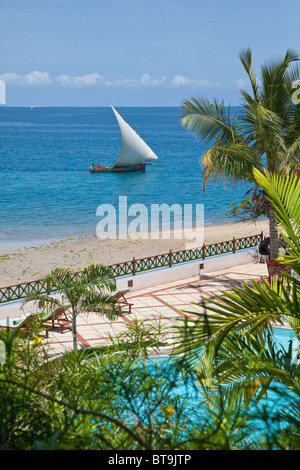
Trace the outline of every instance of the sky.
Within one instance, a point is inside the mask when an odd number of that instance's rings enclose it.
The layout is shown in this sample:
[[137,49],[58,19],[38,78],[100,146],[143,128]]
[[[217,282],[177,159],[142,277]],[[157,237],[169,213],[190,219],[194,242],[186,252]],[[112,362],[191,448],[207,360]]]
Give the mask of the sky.
[[248,88],[248,81],[239,58],[240,51],[248,47],[252,50],[254,68],[259,77],[259,66],[270,60],[282,57],[289,47],[300,52],[300,0],[143,0],[0,0],[0,81],[3,98],[3,81],[6,89],[6,106],[107,106],[111,103],[115,106],[180,106],[184,100],[199,96],[224,100],[224,104],[239,105],[240,88]]

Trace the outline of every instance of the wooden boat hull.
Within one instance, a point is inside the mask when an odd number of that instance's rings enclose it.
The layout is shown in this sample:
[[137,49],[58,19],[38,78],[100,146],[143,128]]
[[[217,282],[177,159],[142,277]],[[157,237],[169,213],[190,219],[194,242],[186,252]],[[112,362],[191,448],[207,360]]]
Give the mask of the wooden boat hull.
[[90,168],[90,172],[95,173],[109,173],[107,172],[118,173],[128,172],[139,171],[145,171],[146,164],[142,163],[141,164],[137,164],[132,166],[123,167],[105,166],[100,166],[98,165]]

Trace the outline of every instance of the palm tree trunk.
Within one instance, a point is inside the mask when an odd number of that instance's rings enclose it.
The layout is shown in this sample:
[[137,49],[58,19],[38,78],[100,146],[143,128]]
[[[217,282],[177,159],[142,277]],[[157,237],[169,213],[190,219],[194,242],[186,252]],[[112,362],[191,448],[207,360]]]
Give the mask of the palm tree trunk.
[[73,311],[72,314],[72,328],[73,346],[73,350],[76,351],[77,351],[77,325],[76,318],[77,316],[75,311]]
[[274,260],[278,257],[279,251],[279,237],[277,229],[277,222],[274,209],[272,205],[268,200],[267,202],[267,209],[269,221],[270,244],[270,261]]

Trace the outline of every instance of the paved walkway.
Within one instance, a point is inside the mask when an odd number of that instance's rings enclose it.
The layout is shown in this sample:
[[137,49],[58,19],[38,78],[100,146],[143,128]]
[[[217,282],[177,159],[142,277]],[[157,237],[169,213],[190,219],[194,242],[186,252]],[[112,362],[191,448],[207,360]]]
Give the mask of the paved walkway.
[[[194,304],[200,302],[202,296],[212,297],[238,283],[253,280],[258,280],[262,277],[267,277],[267,268],[266,264],[249,263],[244,265],[215,272],[209,275],[205,275],[168,283],[139,291],[128,293],[125,298],[133,305],[130,315],[126,306],[116,321],[110,321],[104,317],[100,316],[95,313],[81,314],[77,317],[78,348],[94,347],[107,344],[110,335],[114,338],[125,333],[128,325],[134,326],[133,320],[137,319],[146,325],[159,324],[170,333],[170,327],[178,324],[178,318],[192,317],[195,312],[200,311],[202,307]],[[66,321],[62,331],[57,325],[48,332],[48,339],[42,332],[43,342],[48,344],[50,357],[51,356],[73,349],[71,323]],[[20,304],[14,303],[13,305],[0,308],[0,319],[9,316],[16,316],[16,310]]]

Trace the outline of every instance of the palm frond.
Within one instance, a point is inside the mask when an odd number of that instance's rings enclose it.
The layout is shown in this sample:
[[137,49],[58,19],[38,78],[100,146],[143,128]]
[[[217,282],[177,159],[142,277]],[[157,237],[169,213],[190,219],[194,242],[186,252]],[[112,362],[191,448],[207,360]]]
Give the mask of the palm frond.
[[258,100],[258,84],[255,73],[254,73],[252,65],[252,51],[248,48],[246,49],[241,51],[239,56],[245,70],[249,78],[251,85],[252,90],[254,97],[255,100]]
[[[294,174],[297,172],[298,176],[300,173],[299,169],[300,161],[300,137],[298,133],[298,136],[292,141],[291,145],[287,148],[286,152],[282,152],[282,161],[281,166],[284,170],[286,166],[288,166],[292,169]],[[299,128],[299,133],[300,131],[300,126]],[[300,118],[299,121],[300,123]]]
[[203,179],[203,183],[205,184],[207,180],[211,180],[220,179],[224,182],[232,181],[235,182],[248,179],[246,180],[253,182],[254,180],[251,176],[253,167],[263,168],[260,156],[245,143],[232,143],[223,146],[217,145],[205,152],[201,158],[201,162],[204,170]]
[[223,102],[219,103],[215,98],[211,104],[207,98],[192,98],[191,101],[186,100],[182,106],[183,113],[181,116],[181,121],[182,125],[194,134],[205,143],[213,146],[217,143],[220,145],[225,145],[234,142],[243,142],[243,137],[239,133],[230,114],[230,107],[226,110]]
[[[243,100],[243,104],[241,112],[238,118],[247,136],[247,144],[258,152],[262,157],[265,153],[269,158],[272,154],[273,161],[277,151],[285,151],[286,149],[284,137],[282,130],[282,121],[278,115],[271,110],[265,107],[260,103],[252,99],[248,93],[244,91],[241,91]],[[272,161],[273,166],[276,163]]]
[[296,175],[291,175],[285,178],[283,178],[276,174],[272,174],[266,170],[262,173],[254,169],[254,175],[257,181],[264,189],[275,210],[277,220],[281,228],[278,229],[288,245],[288,250],[292,259],[288,256],[284,257],[285,263],[289,265],[292,262],[300,259],[300,208],[299,204],[300,196],[300,178]]
[[82,302],[82,307],[84,311],[88,312],[92,311],[102,316],[106,316],[110,320],[114,320],[119,317],[120,311],[120,306],[117,300],[109,293],[102,292],[97,290],[93,290],[88,292],[85,296]]
[[43,281],[57,294],[59,294],[62,300],[55,297],[38,294],[33,295],[25,300],[41,300],[47,305],[51,307],[55,305],[65,307],[64,300],[70,305],[71,311],[74,350],[77,350],[76,319],[79,313],[92,311],[106,316],[111,320],[116,319],[120,312],[118,303],[112,294],[116,287],[115,278],[111,268],[103,265],[90,265],[81,273],[73,273],[68,269],[62,268],[58,268],[52,271]]
[[65,304],[62,299],[48,295],[37,293],[32,293],[30,294],[29,294],[25,300],[24,299],[23,305],[27,304],[29,302],[34,302],[35,305],[40,302],[42,302],[50,308],[64,308]]
[[261,83],[261,102],[266,108],[271,109],[280,116],[282,117],[286,109],[284,104],[291,103],[291,82],[289,81],[291,77],[291,70],[290,65],[299,60],[299,56],[297,52],[291,49],[288,49],[283,59],[273,61],[262,66],[261,71],[262,78]]

